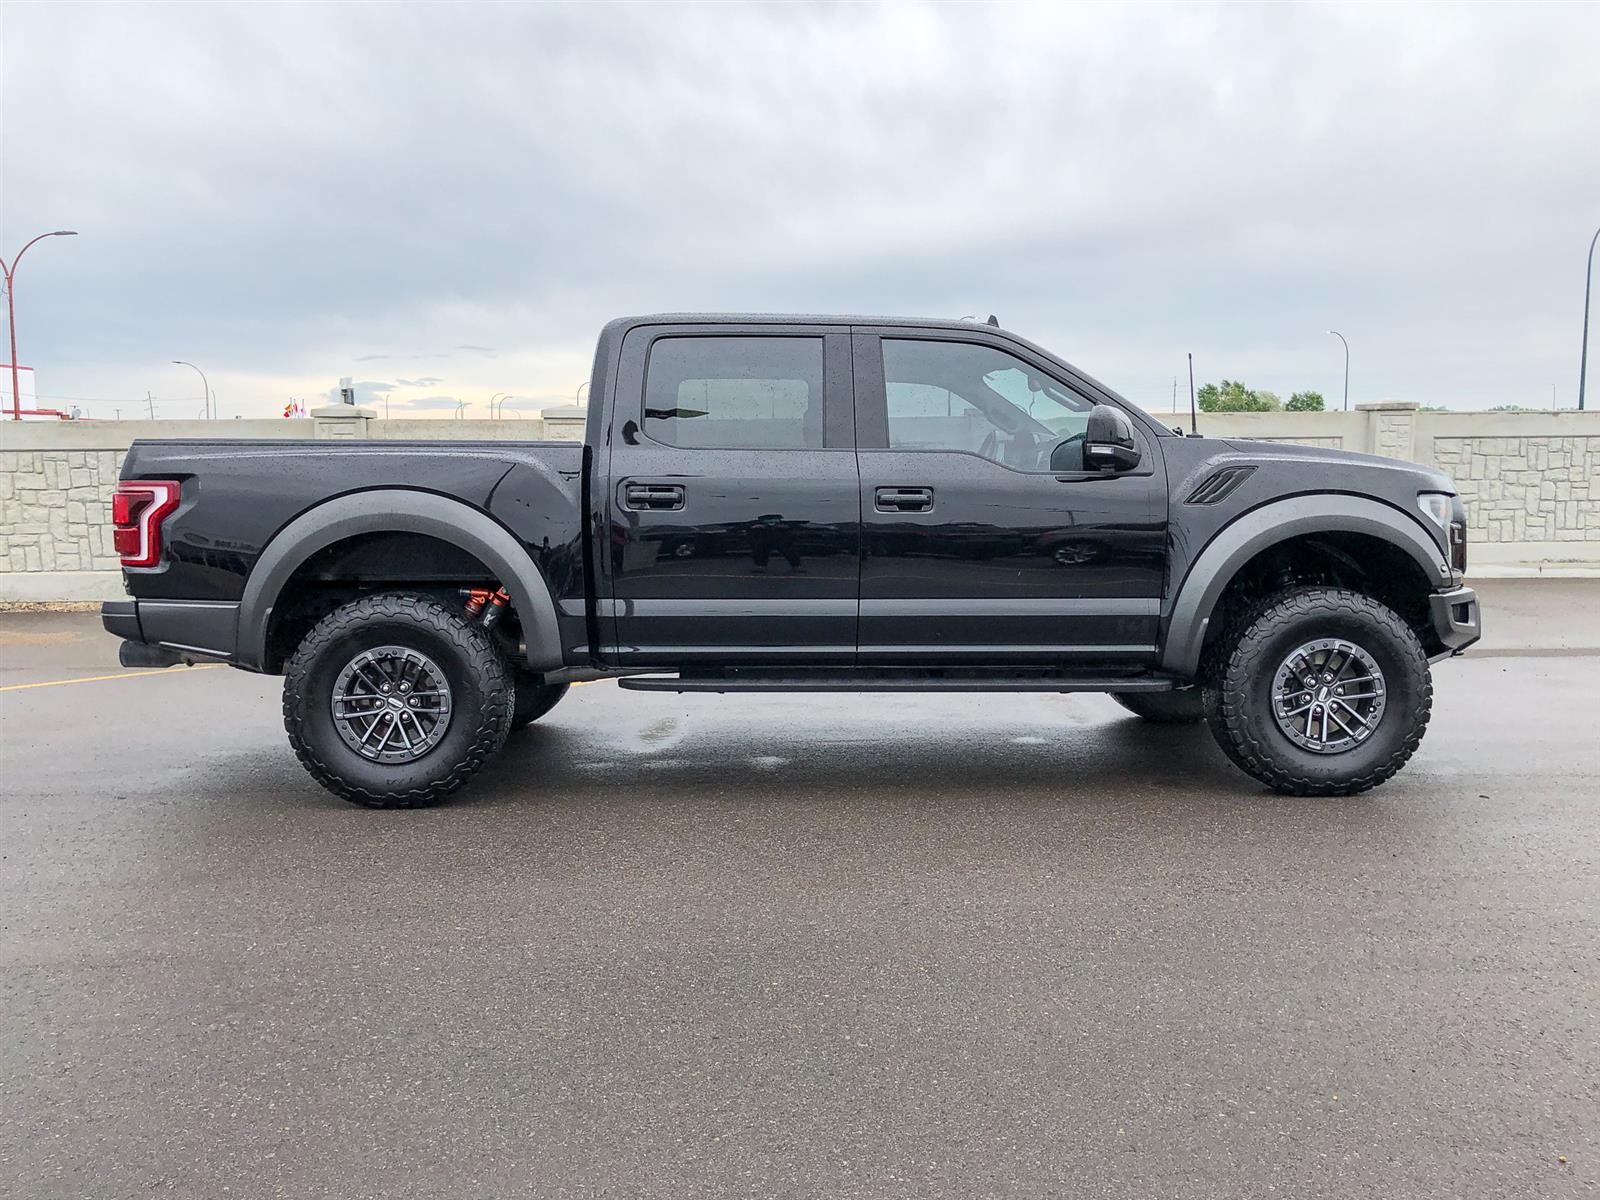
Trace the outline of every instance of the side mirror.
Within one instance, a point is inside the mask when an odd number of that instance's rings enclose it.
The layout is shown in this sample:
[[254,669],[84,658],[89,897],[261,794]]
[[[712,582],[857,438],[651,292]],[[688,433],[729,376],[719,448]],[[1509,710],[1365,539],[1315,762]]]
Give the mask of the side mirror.
[[1096,405],[1089,413],[1083,453],[1085,469],[1104,471],[1126,471],[1138,466],[1141,460],[1130,421],[1121,410],[1109,405]]

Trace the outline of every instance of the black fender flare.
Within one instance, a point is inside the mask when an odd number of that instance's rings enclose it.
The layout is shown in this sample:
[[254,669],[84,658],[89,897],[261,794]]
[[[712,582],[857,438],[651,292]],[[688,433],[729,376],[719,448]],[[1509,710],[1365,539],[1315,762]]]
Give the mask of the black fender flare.
[[1404,550],[1419,564],[1434,591],[1453,585],[1453,577],[1444,552],[1417,519],[1377,500],[1342,494],[1301,495],[1272,502],[1245,513],[1218,532],[1197,557],[1177,591],[1167,620],[1160,666],[1164,670],[1190,679],[1197,673],[1207,629],[1218,600],[1238,570],[1263,549],[1301,535],[1331,532],[1354,532],[1375,536]]
[[312,554],[336,542],[364,533],[409,532],[434,536],[474,555],[491,571],[510,595],[523,629],[528,668],[539,672],[563,666],[555,605],[538,567],[514,536],[487,515],[465,503],[435,494],[403,488],[382,488],[339,496],[309,509],[283,527],[264,548],[247,579],[239,611],[239,665],[262,671],[267,660],[267,638],[274,606],[292,575]]

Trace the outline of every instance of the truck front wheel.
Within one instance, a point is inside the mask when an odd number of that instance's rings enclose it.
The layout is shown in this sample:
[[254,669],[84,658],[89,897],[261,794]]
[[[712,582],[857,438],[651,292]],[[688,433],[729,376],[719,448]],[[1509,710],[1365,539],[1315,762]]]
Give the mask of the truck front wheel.
[[408,808],[439,804],[461,787],[504,743],[513,717],[513,684],[509,670],[485,629],[433,597],[382,593],[347,604],[322,619],[303,640],[286,668],[283,701],[284,720],[291,746],[307,770],[327,789],[354,803],[377,808]]
[[1244,771],[1278,791],[1301,796],[1349,795],[1377,786],[1399,770],[1419,746],[1431,713],[1431,681],[1425,652],[1414,632],[1394,611],[1368,596],[1337,588],[1303,588],[1264,599],[1224,633],[1208,655],[1201,675],[1206,719],[1223,752]]

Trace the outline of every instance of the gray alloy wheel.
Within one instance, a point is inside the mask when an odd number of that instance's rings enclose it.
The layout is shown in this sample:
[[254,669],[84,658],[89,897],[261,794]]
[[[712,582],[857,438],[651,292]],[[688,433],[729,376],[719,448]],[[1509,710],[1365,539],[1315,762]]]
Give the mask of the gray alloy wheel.
[[330,708],[335,727],[347,745],[368,760],[384,763],[404,763],[420,759],[437,745],[449,727],[453,698],[445,673],[431,658],[415,649],[398,645],[382,645],[363,651],[348,662],[335,680]]
[[1296,745],[1319,754],[1336,754],[1349,750],[1365,741],[1378,727],[1386,705],[1384,674],[1371,654],[1356,643],[1332,637],[1307,642],[1289,653],[1277,669],[1272,687],[1274,717],[1280,730]]

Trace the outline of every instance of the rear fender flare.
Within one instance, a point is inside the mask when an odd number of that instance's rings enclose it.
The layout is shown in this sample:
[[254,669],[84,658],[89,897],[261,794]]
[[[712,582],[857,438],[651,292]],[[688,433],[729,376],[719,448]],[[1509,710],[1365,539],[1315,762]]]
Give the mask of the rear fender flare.
[[1223,528],[1202,550],[1177,591],[1165,630],[1161,669],[1190,679],[1197,673],[1205,637],[1217,602],[1239,569],[1264,549],[1299,536],[1337,531],[1369,534],[1403,549],[1418,563],[1435,591],[1452,585],[1453,577],[1443,552],[1418,521],[1391,506],[1369,499],[1339,493],[1295,496],[1255,508]]
[[501,525],[471,506],[439,495],[407,489],[388,488],[353,493],[324,502],[297,517],[276,534],[258,558],[246,582],[239,614],[239,665],[262,671],[267,660],[267,639],[274,607],[294,572],[314,553],[336,542],[365,533],[406,532],[435,536],[472,554],[488,567],[510,595],[523,629],[527,667],[538,672],[563,666],[555,606],[545,581],[525,548]]

